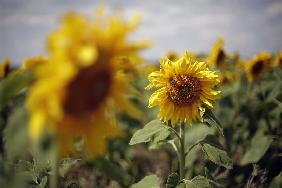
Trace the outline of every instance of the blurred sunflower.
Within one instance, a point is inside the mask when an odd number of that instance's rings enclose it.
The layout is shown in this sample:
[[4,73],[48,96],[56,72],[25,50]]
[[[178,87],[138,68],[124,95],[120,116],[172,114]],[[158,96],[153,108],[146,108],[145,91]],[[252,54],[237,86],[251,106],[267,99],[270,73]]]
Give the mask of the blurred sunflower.
[[136,21],[137,20],[126,22],[119,16],[105,17],[100,8],[93,21],[88,21],[83,17],[77,14],[73,13],[66,15],[60,28],[49,37],[48,46],[50,57],[46,63],[37,67],[35,72],[36,76],[36,81],[30,89],[27,103],[30,114],[30,124],[29,129],[31,138],[36,141],[45,130],[55,134],[58,142],[60,151],[63,156],[75,153],[74,141],[78,138],[84,138],[84,148],[86,153],[89,157],[93,158],[106,152],[107,144],[107,140],[124,134],[115,119],[116,112],[126,112],[137,118],[141,116],[141,112],[130,102],[130,98],[137,92],[130,85],[127,76],[121,67],[119,58],[123,56],[130,56],[135,53],[145,45],[137,43],[131,43],[127,41],[127,35],[137,26]]
[[150,82],[146,89],[158,88],[151,96],[149,100],[149,108],[159,105],[159,117],[166,122],[171,121],[172,126],[182,122],[192,124],[192,120],[202,120],[201,113],[199,112],[204,112],[205,107],[213,108],[212,102],[219,97],[219,91],[214,90],[214,87],[220,82],[219,77],[215,72],[208,70],[206,62],[198,62],[185,53],[184,56],[176,61],[171,61],[167,58],[161,59],[160,64],[160,70],[151,73],[148,78]]
[[12,76],[13,75],[17,74],[21,72],[31,71],[33,72],[36,68],[37,66],[46,62],[47,62],[47,57],[41,56],[35,56],[33,57],[32,57],[24,59],[20,67],[16,69],[16,70],[12,72]]
[[227,56],[223,48],[224,42],[225,41],[221,38],[218,38],[213,47],[209,55],[206,60],[209,66],[213,68],[214,67],[221,68],[225,66],[225,62],[227,58]]
[[222,72],[221,72],[219,76],[221,85],[225,85],[230,84],[234,82],[239,79],[239,75],[235,73],[237,72],[235,71],[226,70]]
[[179,55],[174,51],[169,51],[166,55],[167,58],[172,61],[176,61],[179,57]]
[[271,64],[271,54],[268,52],[266,50],[255,55],[250,61],[246,63],[245,68],[249,81],[253,81],[258,79],[259,78],[270,68]]
[[274,67],[282,67],[282,51],[278,51],[280,52],[277,52],[276,56],[275,54],[274,62],[273,63]]
[[8,59],[3,60],[0,64],[0,78],[4,78],[8,75],[11,70],[11,61]]

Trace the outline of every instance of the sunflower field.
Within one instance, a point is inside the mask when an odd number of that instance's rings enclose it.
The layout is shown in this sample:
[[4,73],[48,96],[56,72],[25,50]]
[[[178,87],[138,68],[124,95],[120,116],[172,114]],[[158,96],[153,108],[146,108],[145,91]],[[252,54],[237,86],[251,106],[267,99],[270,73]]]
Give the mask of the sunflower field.
[[140,17],[127,18],[120,12],[110,14],[100,5],[92,17],[86,17],[79,13],[71,12],[64,15],[59,25],[46,38],[47,54],[43,56],[26,57],[18,67],[9,59],[3,59],[0,65],[0,188],[29,187],[40,188],[49,187],[53,188],[60,187],[72,188],[91,187],[119,188],[123,187],[140,188],[206,188],[243,187],[250,188],[261,187],[282,188],[282,52],[260,51],[249,59],[242,58],[239,53],[229,52],[224,48],[224,38],[218,38],[207,55],[188,51],[178,54],[172,49],[153,63],[142,57],[142,51],[152,46],[149,40],[129,40],[129,35],[137,30]]

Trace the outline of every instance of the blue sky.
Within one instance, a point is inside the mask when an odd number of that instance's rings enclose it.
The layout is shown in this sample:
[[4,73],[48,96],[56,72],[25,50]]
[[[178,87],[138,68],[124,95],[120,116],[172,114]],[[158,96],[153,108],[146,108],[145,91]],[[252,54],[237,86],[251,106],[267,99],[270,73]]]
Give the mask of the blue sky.
[[[144,57],[151,59],[159,59],[160,56],[165,55],[167,51],[172,50],[181,53],[186,50],[191,50],[197,52],[209,52],[211,46],[218,36],[224,37],[226,42],[226,48],[228,52],[238,51],[245,57],[249,57],[262,50],[268,50],[275,52],[282,49],[282,1],[280,0],[213,0],[141,0],[124,0],[118,1],[116,0],[102,1],[111,9],[123,8],[126,16],[130,16],[136,13],[142,13],[143,19],[138,30],[132,37],[138,39],[151,39],[153,43],[152,47],[143,53]],[[88,0],[0,0],[0,59],[9,57],[15,62],[21,62],[23,58],[41,54],[45,54],[45,40],[49,33],[57,27],[60,18],[66,11],[73,10],[77,11],[89,16],[93,13],[95,6],[101,1]]]

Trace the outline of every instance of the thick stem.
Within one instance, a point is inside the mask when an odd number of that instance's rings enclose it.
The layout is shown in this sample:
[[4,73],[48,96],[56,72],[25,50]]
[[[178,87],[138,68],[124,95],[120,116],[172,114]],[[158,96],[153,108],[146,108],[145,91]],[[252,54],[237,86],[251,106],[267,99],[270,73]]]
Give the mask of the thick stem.
[[58,164],[57,149],[55,153],[54,151],[52,158],[53,156],[52,165],[51,163],[52,167],[52,170],[53,172],[51,176],[50,177],[50,187],[53,188],[57,188],[58,186]]
[[180,127],[180,131],[179,136],[180,136],[179,143],[180,141],[179,157],[179,164],[180,176],[180,180],[184,179],[185,177],[185,125],[183,122]]

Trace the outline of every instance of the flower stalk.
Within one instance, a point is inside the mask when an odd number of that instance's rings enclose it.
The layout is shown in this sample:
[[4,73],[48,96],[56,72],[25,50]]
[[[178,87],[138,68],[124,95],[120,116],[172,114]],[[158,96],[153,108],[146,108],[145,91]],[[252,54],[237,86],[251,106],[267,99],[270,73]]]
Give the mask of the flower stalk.
[[179,151],[179,166],[180,180],[181,180],[185,178],[185,125],[183,122],[180,127],[179,134],[180,136],[179,141],[180,145],[179,145],[180,147],[178,153]]

